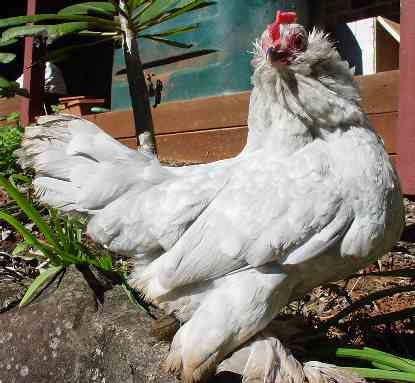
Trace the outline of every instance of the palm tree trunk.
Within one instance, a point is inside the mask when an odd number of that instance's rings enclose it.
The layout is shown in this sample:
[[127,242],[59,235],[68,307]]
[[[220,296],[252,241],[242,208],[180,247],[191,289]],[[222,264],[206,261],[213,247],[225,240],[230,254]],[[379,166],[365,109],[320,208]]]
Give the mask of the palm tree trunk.
[[138,142],[143,147],[156,153],[155,141],[153,123],[150,104],[148,95],[148,91],[139,54],[138,43],[135,33],[129,27],[127,16],[128,10],[124,0],[119,0],[119,5],[122,12],[119,13],[121,28],[123,32],[123,45],[126,68],[132,107],[133,111],[136,134]]

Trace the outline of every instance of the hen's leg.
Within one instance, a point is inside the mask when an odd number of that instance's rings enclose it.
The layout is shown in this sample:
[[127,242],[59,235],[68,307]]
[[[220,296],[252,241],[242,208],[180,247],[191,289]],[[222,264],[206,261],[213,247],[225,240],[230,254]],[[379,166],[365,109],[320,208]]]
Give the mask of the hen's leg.
[[260,268],[247,269],[225,277],[221,280],[216,281],[218,285],[206,297],[191,318],[178,332],[174,338],[171,351],[166,363],[167,370],[176,371],[182,367],[185,382],[197,382],[210,373],[214,372],[217,366],[226,356],[268,325],[280,308],[288,302],[291,290],[288,276],[280,271],[274,266],[267,265]]

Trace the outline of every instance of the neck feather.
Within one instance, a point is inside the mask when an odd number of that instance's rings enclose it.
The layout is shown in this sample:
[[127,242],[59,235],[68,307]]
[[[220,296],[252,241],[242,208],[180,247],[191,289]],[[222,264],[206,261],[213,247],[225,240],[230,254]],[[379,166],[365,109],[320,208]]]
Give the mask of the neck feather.
[[324,138],[334,132],[354,126],[365,126],[365,117],[359,105],[360,99],[360,93],[348,64],[342,60],[333,45],[322,32],[314,30],[310,33],[307,50],[296,58],[290,66],[273,66],[269,64],[259,44],[255,44],[254,61],[255,70],[252,79],[254,87],[251,99],[249,119],[249,131],[248,143],[254,140],[257,147],[261,136],[269,140],[270,134],[280,141],[278,147],[294,142],[294,146],[303,145],[317,137]]

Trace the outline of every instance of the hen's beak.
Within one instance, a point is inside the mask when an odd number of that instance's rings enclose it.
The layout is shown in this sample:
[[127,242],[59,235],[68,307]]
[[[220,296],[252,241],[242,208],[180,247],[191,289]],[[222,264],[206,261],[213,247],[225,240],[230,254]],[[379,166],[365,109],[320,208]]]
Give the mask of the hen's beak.
[[289,57],[289,53],[287,51],[279,49],[275,47],[271,47],[267,49],[266,57],[267,57],[268,62],[272,63],[279,62],[286,62],[288,57]]

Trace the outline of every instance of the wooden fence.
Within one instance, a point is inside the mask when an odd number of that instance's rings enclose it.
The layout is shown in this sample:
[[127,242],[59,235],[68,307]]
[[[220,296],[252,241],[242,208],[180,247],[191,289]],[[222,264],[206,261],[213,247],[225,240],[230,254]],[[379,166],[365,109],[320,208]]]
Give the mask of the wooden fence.
[[[235,156],[241,151],[245,144],[247,135],[247,121],[250,92],[244,92],[237,94],[185,101],[165,103],[153,110],[157,149],[160,160],[164,162],[185,163],[204,163]],[[386,149],[398,166],[399,172],[399,151],[397,147],[398,140],[404,140],[399,129],[399,70],[379,73],[374,75],[357,77],[362,93],[362,105],[373,125],[384,140]],[[117,139],[132,148],[136,147],[135,129],[131,110],[92,114],[83,115]],[[7,113],[18,110],[20,99],[0,100],[0,113]],[[408,139],[412,140],[415,135],[415,130]],[[405,173],[401,174],[401,178],[406,177]]]
[[[160,160],[168,162],[191,163],[203,163],[231,157],[237,155],[245,145],[247,134],[247,121],[250,92],[245,92],[237,94],[163,104],[153,110],[157,149]],[[373,125],[378,132],[383,137],[387,151],[396,159],[397,153],[396,144],[398,132],[399,71],[390,71],[368,76],[360,76],[356,78],[360,85],[362,92],[362,105]],[[130,147],[136,147],[135,133],[132,112],[128,111],[118,111],[86,116],[89,120],[94,122],[104,130]]]

